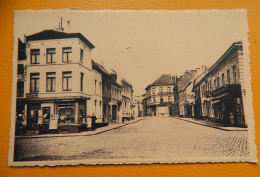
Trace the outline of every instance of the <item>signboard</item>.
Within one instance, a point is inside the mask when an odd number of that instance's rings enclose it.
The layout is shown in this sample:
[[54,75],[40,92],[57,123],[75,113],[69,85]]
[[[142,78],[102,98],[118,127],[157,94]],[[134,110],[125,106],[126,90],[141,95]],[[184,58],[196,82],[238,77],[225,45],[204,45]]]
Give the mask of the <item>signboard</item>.
[[26,98],[38,98],[38,93],[26,93]]

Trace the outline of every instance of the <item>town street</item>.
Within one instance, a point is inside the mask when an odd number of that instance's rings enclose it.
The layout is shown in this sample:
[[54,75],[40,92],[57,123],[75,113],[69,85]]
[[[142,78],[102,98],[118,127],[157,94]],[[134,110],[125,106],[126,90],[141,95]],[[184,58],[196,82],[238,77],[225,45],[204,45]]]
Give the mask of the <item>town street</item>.
[[73,160],[96,159],[139,158],[166,158],[177,159],[186,158],[225,157],[230,157],[247,156],[249,152],[248,148],[247,131],[226,131],[200,125],[175,118],[147,117],[137,122],[112,130],[97,135],[87,136],[61,137],[43,138],[34,138],[16,139],[15,149],[17,153],[14,161],[49,160]]

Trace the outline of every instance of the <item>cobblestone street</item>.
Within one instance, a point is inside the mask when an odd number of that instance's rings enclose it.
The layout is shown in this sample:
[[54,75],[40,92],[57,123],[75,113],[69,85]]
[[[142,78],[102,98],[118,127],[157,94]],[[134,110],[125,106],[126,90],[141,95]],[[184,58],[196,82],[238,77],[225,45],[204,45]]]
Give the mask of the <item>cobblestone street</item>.
[[249,153],[247,137],[247,131],[226,131],[200,125],[175,118],[147,117],[142,120],[132,124],[102,133],[97,135],[89,136],[60,137],[44,138],[38,138],[16,139],[15,146],[16,155],[15,156],[15,161],[48,160],[76,160],[93,159],[142,158],[169,158],[173,160],[185,158],[196,158],[201,159],[205,158],[232,157],[247,156]]

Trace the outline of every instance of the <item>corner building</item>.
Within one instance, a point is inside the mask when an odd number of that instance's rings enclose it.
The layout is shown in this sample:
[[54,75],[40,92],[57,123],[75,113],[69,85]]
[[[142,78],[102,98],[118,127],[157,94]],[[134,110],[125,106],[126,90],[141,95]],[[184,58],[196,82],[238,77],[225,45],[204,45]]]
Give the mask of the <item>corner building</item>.
[[18,59],[18,78],[20,78],[17,89],[17,115],[24,115],[26,128],[28,130],[39,130],[41,131],[57,129],[64,129],[69,132],[78,132],[86,122],[88,104],[87,100],[90,100],[92,95],[93,90],[92,85],[88,84],[93,82],[92,73],[91,52],[94,47],[94,45],[90,42],[80,33],[67,33],[50,30],[47,30],[25,37],[26,41],[23,45],[27,46],[20,49],[25,49],[25,57]]

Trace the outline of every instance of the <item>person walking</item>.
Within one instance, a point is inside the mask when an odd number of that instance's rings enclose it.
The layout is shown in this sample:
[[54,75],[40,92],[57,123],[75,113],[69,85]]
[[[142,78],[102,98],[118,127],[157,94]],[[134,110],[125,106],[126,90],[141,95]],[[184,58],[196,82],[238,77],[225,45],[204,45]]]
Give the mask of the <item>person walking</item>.
[[91,127],[92,131],[95,131],[96,127],[96,119],[97,119],[94,113],[93,114],[92,116],[91,119],[92,117],[91,122]]

